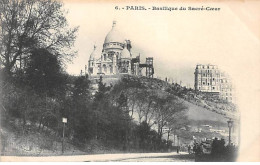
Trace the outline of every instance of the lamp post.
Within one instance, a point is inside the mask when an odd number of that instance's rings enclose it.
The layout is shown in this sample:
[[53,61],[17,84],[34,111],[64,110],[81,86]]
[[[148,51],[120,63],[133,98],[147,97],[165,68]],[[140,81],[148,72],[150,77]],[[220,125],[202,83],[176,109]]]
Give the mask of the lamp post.
[[169,142],[169,140],[171,129],[169,127],[168,131],[167,142],[167,146]]
[[177,146],[179,146],[179,138],[181,138],[177,135],[176,134],[177,142]]
[[64,143],[65,129],[65,123],[67,123],[67,118],[62,118],[63,126],[63,132],[62,145],[62,155],[64,152]]
[[230,119],[226,122],[228,123],[229,131],[229,146],[231,143],[231,129],[233,125],[233,121]]
[[180,149],[179,142],[179,137],[180,136],[176,135],[177,141],[177,154],[178,154]]
[[174,146],[176,146],[176,130],[174,128]]

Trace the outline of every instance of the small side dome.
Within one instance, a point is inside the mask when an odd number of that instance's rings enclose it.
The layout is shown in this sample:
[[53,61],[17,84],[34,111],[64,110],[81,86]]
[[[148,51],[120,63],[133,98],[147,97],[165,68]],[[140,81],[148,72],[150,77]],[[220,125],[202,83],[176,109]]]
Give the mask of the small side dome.
[[126,43],[124,47],[124,48],[121,53],[121,58],[131,58],[131,55],[127,48]]
[[94,49],[90,56],[89,60],[94,60],[96,58],[97,54],[96,49],[96,45],[94,45]]

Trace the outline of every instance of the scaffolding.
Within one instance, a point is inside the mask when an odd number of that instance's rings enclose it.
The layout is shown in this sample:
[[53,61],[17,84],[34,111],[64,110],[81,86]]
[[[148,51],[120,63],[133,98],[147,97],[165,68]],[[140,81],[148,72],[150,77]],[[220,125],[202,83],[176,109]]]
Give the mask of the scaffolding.
[[140,69],[140,73],[142,69],[145,68],[146,70],[146,74],[145,72],[146,76],[146,77],[151,78],[153,78],[154,72],[153,62],[153,58],[152,57],[148,57],[147,59],[146,57],[146,63],[144,64],[139,64]]

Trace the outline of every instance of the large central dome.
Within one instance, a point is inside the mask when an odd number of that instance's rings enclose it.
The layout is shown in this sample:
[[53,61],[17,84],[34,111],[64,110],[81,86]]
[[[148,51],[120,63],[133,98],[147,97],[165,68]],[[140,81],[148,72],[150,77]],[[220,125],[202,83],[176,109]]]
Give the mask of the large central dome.
[[117,30],[116,25],[116,21],[114,21],[113,24],[111,31],[108,33],[105,39],[104,44],[113,42],[124,43],[124,39],[121,35]]

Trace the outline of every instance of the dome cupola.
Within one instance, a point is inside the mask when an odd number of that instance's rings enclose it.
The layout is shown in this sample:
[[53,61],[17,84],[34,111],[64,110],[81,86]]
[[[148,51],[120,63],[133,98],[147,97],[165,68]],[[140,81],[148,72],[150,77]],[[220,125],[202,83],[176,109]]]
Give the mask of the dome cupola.
[[94,45],[94,49],[90,56],[89,60],[94,60],[96,58],[97,54],[96,49],[96,45]]
[[116,21],[113,21],[113,25],[111,30],[107,35],[105,39],[104,44],[113,42],[122,43],[124,42],[124,39],[118,31],[116,27]]
[[131,58],[131,55],[127,48],[127,44],[125,42],[124,48],[121,53],[121,58]]

